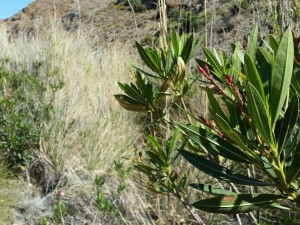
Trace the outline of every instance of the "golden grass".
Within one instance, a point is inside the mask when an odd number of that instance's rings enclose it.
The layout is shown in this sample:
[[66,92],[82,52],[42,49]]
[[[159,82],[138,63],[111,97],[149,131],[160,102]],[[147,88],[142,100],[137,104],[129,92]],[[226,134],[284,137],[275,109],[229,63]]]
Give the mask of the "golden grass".
[[[139,125],[135,124],[135,114],[123,110],[114,99],[113,95],[119,92],[117,81],[128,81],[130,64],[136,59],[130,46],[125,46],[121,44],[114,44],[110,46],[95,46],[92,40],[88,39],[89,34],[82,31],[74,34],[68,33],[62,29],[59,23],[54,23],[33,37],[21,36],[10,41],[5,32],[0,32],[0,57],[11,57],[19,66],[24,65],[30,72],[32,68],[32,63],[36,61],[44,61],[44,69],[42,73],[58,70],[57,74],[47,78],[51,80],[63,80],[64,87],[55,94],[54,103],[54,114],[50,121],[44,121],[41,125],[43,133],[40,139],[40,148],[34,150],[35,158],[29,170],[37,166],[42,169],[38,175],[47,195],[53,189],[62,187],[67,191],[65,202],[71,206],[78,204],[82,207],[72,212],[83,217],[86,213],[95,218],[101,219],[92,203],[94,198],[93,183],[96,174],[102,174],[106,179],[105,191],[112,202],[118,201],[117,206],[123,208],[127,218],[116,218],[122,221],[133,220],[140,224],[152,224],[146,215],[148,204],[142,200],[140,191],[132,181],[128,181],[128,186],[123,194],[119,196],[116,192],[118,183],[117,177],[113,170],[113,161],[133,157],[134,155],[133,145],[140,135]],[[40,200],[42,205],[49,205],[49,199],[45,197]],[[25,204],[29,209],[30,200]],[[29,216],[29,220],[35,220]],[[84,199],[89,199],[87,203]],[[85,196],[81,198],[77,196]]]

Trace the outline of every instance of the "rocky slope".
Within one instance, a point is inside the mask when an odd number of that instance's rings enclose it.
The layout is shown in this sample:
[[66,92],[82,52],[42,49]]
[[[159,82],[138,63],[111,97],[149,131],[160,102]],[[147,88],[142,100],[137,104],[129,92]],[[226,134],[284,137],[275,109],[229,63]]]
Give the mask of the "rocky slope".
[[17,35],[21,32],[25,32],[31,35],[35,35],[39,30],[38,28],[45,27],[55,21],[61,20],[65,29],[71,32],[76,32],[79,28],[87,30],[91,36],[96,37],[97,41],[101,44],[118,40],[127,42],[127,40],[138,39],[147,34],[154,34],[157,29],[156,21],[152,19],[155,17],[155,10],[148,11],[145,13],[137,13],[133,14],[129,7],[126,7],[122,4],[117,4],[117,2],[112,0],[36,0],[21,11],[11,17],[1,21],[0,22],[4,27],[13,37]]
[[[113,41],[120,41],[124,43],[131,43],[135,40],[139,40],[148,44],[151,43],[158,32],[157,13],[155,9],[149,10],[142,13],[133,13],[129,6],[124,6],[124,0],[36,0],[18,13],[10,18],[0,21],[13,37],[24,31],[29,34],[34,35],[38,32],[40,27],[46,27],[54,21],[61,20],[66,30],[73,32],[78,31],[78,28],[83,29],[89,33],[89,35],[95,38],[97,44],[108,44]],[[251,5],[245,0],[241,1],[233,0],[216,0],[213,4],[209,4],[207,8],[207,16],[208,44],[219,46],[224,45],[224,41],[235,39],[241,39],[248,33],[251,26],[255,23],[266,24],[266,8],[260,8],[257,6]],[[199,33],[204,33],[205,27],[205,15],[202,0],[195,0],[195,4],[188,6],[188,3],[181,7],[189,7],[195,12],[190,20],[189,14],[181,12],[181,21],[185,21],[186,26],[193,26]],[[168,0],[168,5],[169,13],[173,26],[177,27],[179,26],[176,18],[180,13],[178,6],[174,0]],[[149,7],[155,5],[155,0],[143,0],[144,6]]]

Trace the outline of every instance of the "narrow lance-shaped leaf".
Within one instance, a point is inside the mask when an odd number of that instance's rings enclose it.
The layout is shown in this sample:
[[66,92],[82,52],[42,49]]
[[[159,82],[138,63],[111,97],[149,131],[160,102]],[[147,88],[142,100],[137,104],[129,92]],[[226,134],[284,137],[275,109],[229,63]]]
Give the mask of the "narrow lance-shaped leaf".
[[190,61],[192,57],[194,57],[199,50],[200,47],[204,38],[204,35],[201,36],[196,38],[194,38],[192,50],[191,49],[190,55],[187,61],[189,62]]
[[270,35],[269,38],[269,43],[275,55],[276,55],[279,47],[279,43],[278,42],[274,37],[275,36]]
[[274,74],[272,78],[271,89],[271,103],[270,108],[272,130],[273,128],[274,130],[276,122],[288,93],[292,75],[293,68],[294,50],[292,33],[289,27],[285,33],[284,33],[279,45],[279,47],[275,59],[274,70]]
[[265,48],[259,47],[257,53],[257,59],[259,62],[261,66],[265,63],[268,62],[266,63],[272,64],[273,62],[273,58],[274,58],[272,54],[267,50]]
[[134,85],[130,86],[126,84],[118,83],[119,87],[130,97],[141,103],[145,103],[145,100],[143,96],[141,96],[141,92],[140,94],[138,90]]
[[270,106],[270,101],[271,85],[272,75],[274,67],[272,63],[270,64],[267,62],[266,62],[261,66],[260,71],[260,73],[262,82],[265,95],[266,101],[266,105]]
[[246,86],[246,91],[248,103],[247,107],[249,112],[250,112],[252,119],[255,125],[263,137],[268,143],[269,145],[273,145],[273,139],[269,122],[270,120],[265,106],[263,101],[256,88],[250,83]]
[[162,159],[155,153],[151,151],[146,151],[146,153],[153,163],[161,167],[165,167],[167,165],[162,161],[165,159]]
[[172,135],[172,137],[167,142],[166,151],[167,149],[166,153],[167,157],[167,161],[170,162],[171,158],[171,154],[175,148],[180,134],[180,129],[178,128],[176,128]]
[[215,122],[220,129],[223,134],[224,134],[231,140],[250,158],[252,162],[259,160],[257,156],[246,144],[248,142],[244,141],[248,139],[245,136],[242,140],[241,138],[243,135],[237,131],[233,130],[225,120],[223,120],[223,118],[217,114],[216,117],[217,118]]
[[220,106],[218,102],[214,96],[212,92],[209,88],[210,87],[206,87],[206,90],[210,106],[212,108],[212,112],[213,112],[220,115],[225,121],[229,121],[228,120],[225,114]]
[[[284,210],[291,211],[292,209],[285,206],[281,205],[278,203],[275,202],[270,205],[266,207],[269,208],[279,210]],[[291,223],[290,225],[292,225]]]
[[152,145],[154,149],[154,151],[156,151],[162,160],[165,161],[167,160],[167,157],[163,149],[156,139],[153,136],[149,135],[148,134],[147,139]]
[[263,100],[265,102],[266,102],[265,95],[262,83],[258,72],[255,66],[253,61],[248,54],[245,54],[245,59],[244,57],[246,69],[248,80],[257,90],[259,94]]
[[254,59],[255,55],[256,48],[257,44],[258,32],[258,26],[256,25],[252,30],[249,37],[248,36],[247,48],[247,52],[250,56],[250,57]]
[[284,159],[281,161],[285,163],[288,159],[289,157],[290,159],[291,155],[296,148],[298,144],[300,144],[299,142],[300,138],[300,130],[298,127],[297,130],[292,141],[289,145],[284,148]]
[[151,97],[147,95],[147,87],[144,77],[139,71],[136,71],[136,80],[135,84],[136,83],[138,88],[140,91],[142,96],[146,98],[147,100],[151,100],[150,99],[149,97]]
[[292,76],[292,80],[291,84],[292,82],[292,86],[293,88],[295,93],[299,93],[297,94],[300,95],[300,70],[299,70],[294,74],[296,75]]
[[154,175],[157,170],[158,169],[155,169],[151,167],[141,164],[137,165],[134,166],[134,167],[141,172],[147,175],[147,176],[151,176]]
[[199,201],[192,204],[195,208],[208,212],[214,213],[229,214],[234,214],[250,212],[264,207],[268,206],[277,201],[285,198],[284,196],[269,194],[262,194],[259,193],[255,194],[240,194],[228,196],[218,197],[211,198]]
[[279,155],[290,138],[293,130],[295,126],[298,119],[299,105],[299,100],[297,94],[292,98],[292,99],[284,116],[284,117],[280,131],[278,142],[278,147]]
[[[232,67],[232,71],[239,71],[241,70],[241,62],[238,56],[239,46],[238,44],[234,44],[234,51],[231,57]],[[238,78],[238,77],[235,76],[234,75],[234,79],[235,83]],[[231,73],[233,76],[233,72]]]
[[172,49],[173,57],[176,58],[179,56],[179,41],[177,35],[177,34],[174,28],[172,28],[171,38],[172,44]]
[[300,176],[300,141],[297,146],[294,154],[293,157],[291,165],[288,171],[287,170],[286,180],[288,184],[295,180],[296,179]]
[[178,152],[189,162],[194,166],[203,172],[207,174],[220,180],[244,185],[261,186],[269,186],[270,184],[263,182],[259,180],[248,177],[235,172],[229,169],[219,165],[198,155],[189,152],[184,150]]
[[158,79],[163,79],[161,77],[157,76],[156,76],[145,71],[133,65],[131,66],[137,70],[135,71],[137,71],[143,74],[149,78],[150,77]]
[[190,56],[193,45],[193,36],[190,36],[187,40],[184,45],[181,53],[181,57],[186,65],[186,63],[187,63]]
[[206,48],[203,48],[203,51],[206,57],[208,62],[213,68],[213,69],[218,77],[221,79],[222,79],[223,73],[222,68],[218,60],[213,53]]
[[[220,82],[222,82],[222,75],[218,75],[214,70],[214,67],[209,64],[208,63],[208,62],[202,60],[195,58],[197,59],[195,59],[198,65],[203,68],[206,66],[207,66],[213,77],[215,79]],[[206,84],[210,83],[203,80],[200,80],[202,84],[202,81],[205,85]]]
[[174,60],[173,60],[171,48],[168,48],[166,58],[166,62],[165,71],[166,75],[170,75],[169,74],[174,65]]
[[223,156],[225,158],[240,162],[247,163],[251,163],[251,159],[239,149],[233,145],[214,134],[209,132],[206,130],[196,126],[180,123],[178,123],[178,125],[186,134],[189,138],[198,144],[206,149],[209,153]]
[[144,62],[150,69],[158,74],[160,74],[160,71],[156,62],[153,61],[152,57],[150,57],[148,53],[140,44],[141,43],[136,42],[136,46],[138,51],[141,58]]

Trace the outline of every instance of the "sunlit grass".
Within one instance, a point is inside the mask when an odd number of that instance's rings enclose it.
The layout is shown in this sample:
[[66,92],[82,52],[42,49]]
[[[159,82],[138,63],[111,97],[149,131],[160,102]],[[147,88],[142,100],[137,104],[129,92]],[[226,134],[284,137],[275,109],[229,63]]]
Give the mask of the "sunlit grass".
[[[108,46],[95,46],[93,42],[83,31],[79,34],[72,34],[63,30],[58,23],[54,23],[37,36],[29,38],[25,35],[8,42],[8,37],[3,31],[0,35],[0,57],[9,57],[15,62],[17,67],[25,66],[26,70],[33,71],[32,63],[38,61],[43,63],[43,69],[40,75],[41,79],[48,73],[53,74],[46,79],[57,81],[62,81],[63,85],[55,94],[53,101],[53,113],[50,120],[43,121],[40,125],[42,131],[38,149],[32,149],[34,158],[32,163],[28,165],[29,172],[33,172],[35,177],[31,177],[32,181],[37,180],[47,194],[63,187],[66,191],[66,202],[70,205],[83,204],[76,213],[83,217],[87,213],[96,219],[98,213],[93,206],[93,181],[97,173],[110,179],[106,179],[105,191],[113,203],[115,198],[120,198],[117,204],[123,206],[127,215],[131,215],[126,220],[144,221],[143,224],[149,224],[146,214],[147,203],[143,202],[140,191],[134,182],[128,179],[128,186],[123,195],[118,196],[117,190],[118,180],[113,168],[114,160],[127,160],[126,166],[134,156],[134,143],[141,134],[133,113],[127,112],[120,107],[114,99],[113,95],[119,92],[117,82],[128,80],[130,64],[136,59],[131,47],[116,43]],[[84,196],[89,199],[88,203],[77,196]],[[52,97],[49,92],[49,102]],[[39,201],[49,201],[44,198]]]

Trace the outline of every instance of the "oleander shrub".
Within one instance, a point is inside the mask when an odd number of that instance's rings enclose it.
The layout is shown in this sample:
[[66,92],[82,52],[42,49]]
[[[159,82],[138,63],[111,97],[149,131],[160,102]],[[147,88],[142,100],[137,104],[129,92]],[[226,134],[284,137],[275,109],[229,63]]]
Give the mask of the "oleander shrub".
[[[246,43],[242,45],[236,43],[232,45],[232,52],[229,57],[223,52],[218,53],[203,47],[204,59],[196,59],[199,71],[191,79],[186,73],[186,66],[198,49],[200,41],[192,36],[188,37],[179,37],[173,29],[166,46],[160,47],[150,47],[144,48],[136,42],[137,50],[147,69],[135,68],[135,77],[130,84],[118,83],[124,94],[114,95],[122,107],[128,110],[152,115],[151,124],[160,123],[173,132],[170,138],[161,138],[153,129],[146,138],[146,147],[137,157],[135,167],[148,178],[147,185],[149,189],[157,193],[175,196],[189,211],[200,225],[203,221],[195,209],[211,213],[232,214],[244,214],[255,224],[259,219],[251,212],[259,210],[263,212],[269,208],[285,213],[287,222],[295,223],[297,218],[290,216],[300,208],[300,167],[299,112],[300,76],[299,38],[293,37],[291,29],[287,28],[278,39],[271,35],[265,39],[258,39],[258,29],[256,25],[251,32]],[[196,115],[188,110],[185,97],[193,85],[205,90],[209,103],[209,115]],[[180,156],[200,172],[217,181],[220,187],[215,186],[208,182],[191,179],[189,171],[181,170],[178,163]],[[188,192],[191,189],[209,194],[190,204]],[[180,111],[182,122],[171,116],[174,110]]]

